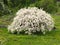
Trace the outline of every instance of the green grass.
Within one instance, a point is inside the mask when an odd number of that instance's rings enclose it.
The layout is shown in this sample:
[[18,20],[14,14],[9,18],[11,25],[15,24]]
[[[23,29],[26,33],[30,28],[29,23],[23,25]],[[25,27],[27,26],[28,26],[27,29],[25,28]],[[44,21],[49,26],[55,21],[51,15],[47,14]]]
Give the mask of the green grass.
[[51,16],[53,17],[55,22],[56,30],[54,30],[45,34],[46,35],[40,34],[42,35],[38,34],[40,35],[35,34],[37,35],[28,35],[18,34],[20,35],[16,34],[12,34],[8,33],[7,29],[5,28],[0,28],[0,45],[2,44],[3,45],[60,45],[60,16],[58,15],[59,16],[56,15]]

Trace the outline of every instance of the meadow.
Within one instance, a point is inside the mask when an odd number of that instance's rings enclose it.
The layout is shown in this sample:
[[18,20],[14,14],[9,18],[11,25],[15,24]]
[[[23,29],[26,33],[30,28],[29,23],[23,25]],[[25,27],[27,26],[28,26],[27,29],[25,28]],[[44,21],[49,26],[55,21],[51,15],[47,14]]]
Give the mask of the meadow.
[[[50,32],[47,32],[45,35],[41,34],[35,34],[31,35],[19,34],[12,34],[8,33],[8,32],[7,28],[0,28],[0,45],[60,45],[60,15],[52,15],[53,19],[54,17],[55,25],[56,29]],[[7,16],[4,17],[6,18],[0,18],[0,24],[7,24],[7,25],[11,22],[5,22],[7,21],[3,22],[2,20],[7,18],[5,17],[9,17]]]
[[[10,1],[6,0],[1,0],[0,3],[0,45],[60,45],[60,1],[58,0],[23,0],[25,1],[21,0],[8,0]],[[39,34],[28,35],[24,34],[12,34],[8,32],[7,25],[11,24],[11,21],[12,23],[14,16],[15,18],[15,14],[19,9],[24,8],[25,6],[26,8],[29,7],[35,7],[42,8],[47,12],[51,14],[51,15],[54,19],[56,29],[51,31],[52,32],[48,32],[44,35],[39,33]],[[2,3],[1,4],[1,2],[2,2]]]

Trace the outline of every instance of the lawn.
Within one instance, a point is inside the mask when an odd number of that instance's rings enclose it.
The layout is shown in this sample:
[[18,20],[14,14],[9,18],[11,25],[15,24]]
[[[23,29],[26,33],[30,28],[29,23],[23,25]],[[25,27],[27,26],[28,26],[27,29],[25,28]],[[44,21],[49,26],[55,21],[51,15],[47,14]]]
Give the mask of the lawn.
[[[53,15],[52,17],[54,18],[56,30],[54,30],[45,34],[46,35],[41,34],[37,35],[39,34],[32,35],[28,35],[18,34],[20,35],[16,34],[12,34],[8,33],[7,28],[0,28],[0,45],[60,45],[60,16],[58,15]],[[1,21],[0,20],[0,22],[1,22]]]

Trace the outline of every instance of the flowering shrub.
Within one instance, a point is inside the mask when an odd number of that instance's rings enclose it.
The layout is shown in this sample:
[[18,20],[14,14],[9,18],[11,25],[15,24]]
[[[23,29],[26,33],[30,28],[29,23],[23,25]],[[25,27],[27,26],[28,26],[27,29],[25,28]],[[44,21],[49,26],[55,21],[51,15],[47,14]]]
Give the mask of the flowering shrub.
[[13,21],[12,24],[8,26],[8,31],[12,33],[18,32],[16,33],[20,34],[19,33],[24,31],[26,34],[31,34],[38,31],[38,32],[41,31],[44,35],[46,31],[51,31],[52,30],[54,26],[54,22],[51,16],[49,16],[51,15],[47,13],[41,9],[39,9],[35,7],[29,7],[27,8],[23,8],[19,10],[16,14],[16,16]]

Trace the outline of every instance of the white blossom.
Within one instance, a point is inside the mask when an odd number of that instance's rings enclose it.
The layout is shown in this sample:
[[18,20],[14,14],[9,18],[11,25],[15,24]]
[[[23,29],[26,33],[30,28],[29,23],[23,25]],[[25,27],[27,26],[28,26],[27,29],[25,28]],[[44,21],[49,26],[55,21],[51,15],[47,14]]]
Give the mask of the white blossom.
[[31,34],[34,32],[39,31],[43,32],[44,35],[46,31],[51,31],[54,27],[54,23],[53,18],[49,15],[51,14],[46,13],[44,10],[36,8],[37,7],[29,7],[27,8],[23,8],[19,10],[18,11],[16,14],[16,16],[13,20],[12,24],[8,26],[8,31],[12,33],[15,33],[13,32],[17,31],[17,33],[24,31],[26,32],[24,33]]

